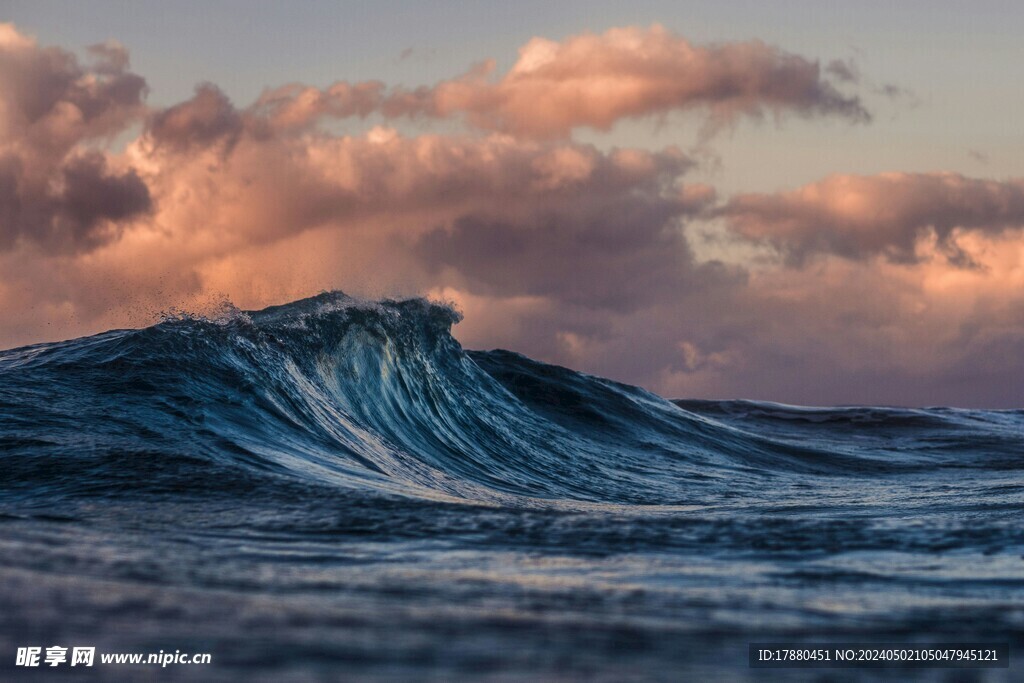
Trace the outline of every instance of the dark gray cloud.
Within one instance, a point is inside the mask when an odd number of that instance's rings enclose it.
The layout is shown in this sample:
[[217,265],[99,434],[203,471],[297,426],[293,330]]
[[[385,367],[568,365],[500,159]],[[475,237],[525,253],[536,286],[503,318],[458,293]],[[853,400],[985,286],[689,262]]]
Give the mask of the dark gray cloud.
[[222,143],[228,148],[235,144],[244,127],[243,118],[225,94],[213,84],[205,83],[196,87],[194,96],[189,100],[154,113],[147,122],[147,132],[158,146],[166,146],[180,151]]
[[[52,214],[47,242],[53,245],[70,246],[77,249],[98,245],[115,237],[121,224],[152,210],[152,201],[147,186],[133,169],[118,173],[109,171],[104,155],[94,152],[71,158],[62,170],[63,182],[60,192],[51,197]],[[37,229],[33,232],[38,236],[41,231]],[[98,230],[106,226],[106,230]]]
[[696,264],[684,234],[682,221],[698,211],[714,194],[704,192],[699,199],[665,195],[655,184],[638,184],[600,191],[581,192],[577,200],[556,208],[530,213],[515,222],[476,215],[460,216],[453,224],[427,233],[417,245],[416,254],[424,265],[436,271],[445,271],[450,282],[457,282],[474,295],[539,296],[575,306],[623,310],[645,307],[678,297],[681,291],[693,292],[722,284],[736,275],[715,264]]
[[66,253],[92,249],[117,237],[124,223],[147,213],[152,209],[152,201],[147,186],[132,169],[119,173],[109,170],[106,159],[100,152],[88,152],[68,158],[56,171],[56,182],[45,187],[25,181],[21,159],[11,154],[0,159],[0,250],[9,249],[25,241],[52,253]]
[[128,49],[115,40],[109,40],[103,43],[91,45],[87,49],[88,54],[95,60],[92,69],[98,73],[111,74],[124,73],[130,67],[130,59]]
[[849,83],[855,83],[859,82],[861,77],[859,69],[856,64],[851,58],[847,60],[833,60],[828,63],[825,69],[826,73],[830,75],[840,82]]

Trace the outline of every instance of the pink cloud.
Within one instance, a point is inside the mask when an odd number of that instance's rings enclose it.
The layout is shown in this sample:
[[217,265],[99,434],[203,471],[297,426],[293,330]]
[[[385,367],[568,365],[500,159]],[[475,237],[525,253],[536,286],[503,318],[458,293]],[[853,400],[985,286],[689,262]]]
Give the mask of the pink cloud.
[[559,42],[536,37],[522,47],[514,67],[494,83],[485,69],[461,79],[440,83],[434,90],[434,103],[439,114],[466,113],[471,123],[482,128],[532,136],[564,136],[580,126],[606,131],[619,120],[704,108],[715,121],[729,121],[740,115],[761,116],[767,111],[777,113],[792,112],[804,115],[835,115],[859,122],[870,118],[857,98],[843,96],[823,76],[818,63],[757,41],[703,45],[696,45],[656,24],[648,28],[614,28],[602,34],[584,33]]
[[[859,105],[826,89],[814,63],[756,43],[695,47],[662,29],[626,29],[526,45],[515,68],[496,80],[478,73],[415,92],[343,83],[323,91],[295,85],[269,90],[253,105],[237,106],[213,84],[200,85],[192,98],[161,110],[144,109],[144,80],[130,72],[127,51],[112,42],[94,50],[87,66],[67,51],[40,46],[10,27],[0,26],[0,71],[13,85],[0,94],[0,347],[153,322],[155,313],[176,306],[203,310],[227,297],[242,307],[262,307],[337,287],[370,296],[431,293],[459,302],[468,316],[455,332],[471,348],[500,346],[679,396],[740,396],[798,402],[942,403],[1014,405],[1024,376],[1024,250],[1020,183],[940,174],[838,175],[789,193],[735,196],[720,207],[713,188],[688,181],[694,162],[678,150],[602,149],[564,137],[577,126],[602,127],[626,118],[701,107],[717,121],[779,110],[862,119]],[[700,259],[689,238],[696,221],[723,216],[736,243],[765,242],[793,258],[817,257],[801,270],[767,262],[724,263]],[[314,128],[321,117],[400,116],[464,116],[480,130],[451,134],[403,135],[385,126],[346,136]],[[102,145],[141,120],[141,133],[117,154]]]
[[364,118],[382,108],[385,85],[378,81],[353,84],[338,82],[323,90],[296,83],[266,90],[249,109],[249,115],[266,120],[272,128],[285,130],[302,128],[313,124],[321,117],[345,118],[356,117]]
[[558,42],[542,38],[533,38],[520,49],[518,60],[508,72],[496,77],[494,60],[483,61],[461,77],[414,89],[388,88],[376,81],[353,84],[341,81],[324,90],[294,85],[267,91],[250,113],[265,115],[275,126],[306,126],[323,116],[344,118],[377,112],[386,117],[415,116],[442,118],[462,116],[475,128],[520,136],[542,138],[567,137],[576,128],[607,130],[619,121],[691,110],[705,111],[712,126],[731,122],[741,116],[794,113],[803,116],[835,116],[856,122],[869,121],[870,115],[857,97],[842,94],[827,78],[850,81],[833,67],[825,74],[817,62],[758,41],[696,45],[656,24],[648,28],[613,28],[601,34],[583,33]]
[[995,235],[1024,227],[1024,181],[975,179],[952,173],[887,173],[874,176],[835,175],[795,190],[771,194],[742,194],[731,198],[720,212],[734,233],[746,239],[768,243],[798,262],[813,254],[829,253],[851,258],[864,258],[881,255],[897,260],[910,261],[918,258],[916,251],[921,240],[933,237],[945,250],[946,256],[965,265],[969,262],[956,243],[956,234],[964,232],[981,232]]

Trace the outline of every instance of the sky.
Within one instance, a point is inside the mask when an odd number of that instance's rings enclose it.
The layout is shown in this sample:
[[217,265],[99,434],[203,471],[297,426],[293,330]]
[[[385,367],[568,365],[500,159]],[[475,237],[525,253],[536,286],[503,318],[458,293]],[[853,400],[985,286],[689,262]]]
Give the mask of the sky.
[[804,404],[867,404],[1023,407],[1024,368],[1024,137],[1018,133],[1024,90],[1015,86],[1024,8],[1009,2],[539,2],[501,3],[9,2],[0,12],[0,128],[0,349],[150,323],[172,308],[205,313],[225,304],[254,309],[336,288],[365,297],[422,295],[453,302],[466,315],[454,334],[468,348],[500,347],[679,397],[746,398]]

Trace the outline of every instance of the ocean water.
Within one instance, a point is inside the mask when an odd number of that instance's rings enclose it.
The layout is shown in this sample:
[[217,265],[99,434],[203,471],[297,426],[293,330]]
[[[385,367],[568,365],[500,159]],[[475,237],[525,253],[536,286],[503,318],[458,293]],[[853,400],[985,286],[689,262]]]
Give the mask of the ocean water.
[[[1022,681],[1021,668],[978,670],[759,670],[747,668],[747,643],[761,641],[1009,642],[1013,653],[1024,653],[1024,412],[870,407],[806,408],[745,401],[677,401],[504,351],[464,351],[449,332],[459,316],[448,307],[420,300],[368,302],[332,292],[286,305],[209,320],[181,316],[150,327],[0,352],[0,674],[4,679],[115,680],[569,680],[871,680]],[[13,667],[17,647],[90,645],[107,652],[210,652],[211,665],[113,666],[28,672]]]

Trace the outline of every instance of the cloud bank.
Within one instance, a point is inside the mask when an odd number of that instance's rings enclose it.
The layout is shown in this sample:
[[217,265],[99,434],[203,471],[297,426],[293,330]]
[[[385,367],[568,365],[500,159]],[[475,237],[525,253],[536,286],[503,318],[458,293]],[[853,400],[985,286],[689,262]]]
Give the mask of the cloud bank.
[[[757,42],[697,46],[661,28],[630,28],[527,43],[509,72],[496,77],[490,67],[421,89],[341,81],[323,90],[296,83],[266,90],[256,102],[239,106],[214,84],[200,84],[190,99],[164,107],[147,106],[145,80],[131,72],[127,50],[113,41],[89,49],[84,60],[61,48],[44,47],[7,24],[0,29],[0,76],[12,86],[0,92],[0,347],[153,322],[155,312],[175,306],[199,309],[228,297],[241,307],[261,307],[336,287],[369,296],[427,294],[457,302],[467,315],[455,332],[469,348],[505,347],[677,396],[746,397],[795,402],[1017,405],[1024,372],[1024,205],[1021,180],[985,180],[947,173],[834,176],[789,192],[727,196],[689,178],[697,162],[679,149],[602,148],[573,139],[576,128],[604,129],[626,119],[697,109],[716,124],[777,112],[863,122],[869,116],[856,97],[842,95],[825,77],[846,82],[841,70]],[[722,224],[728,247],[761,245],[781,258],[715,260],[700,256],[694,236]],[[404,134],[379,123],[406,116],[444,119],[457,132]],[[359,131],[339,133],[321,124],[327,119],[372,119]]]

